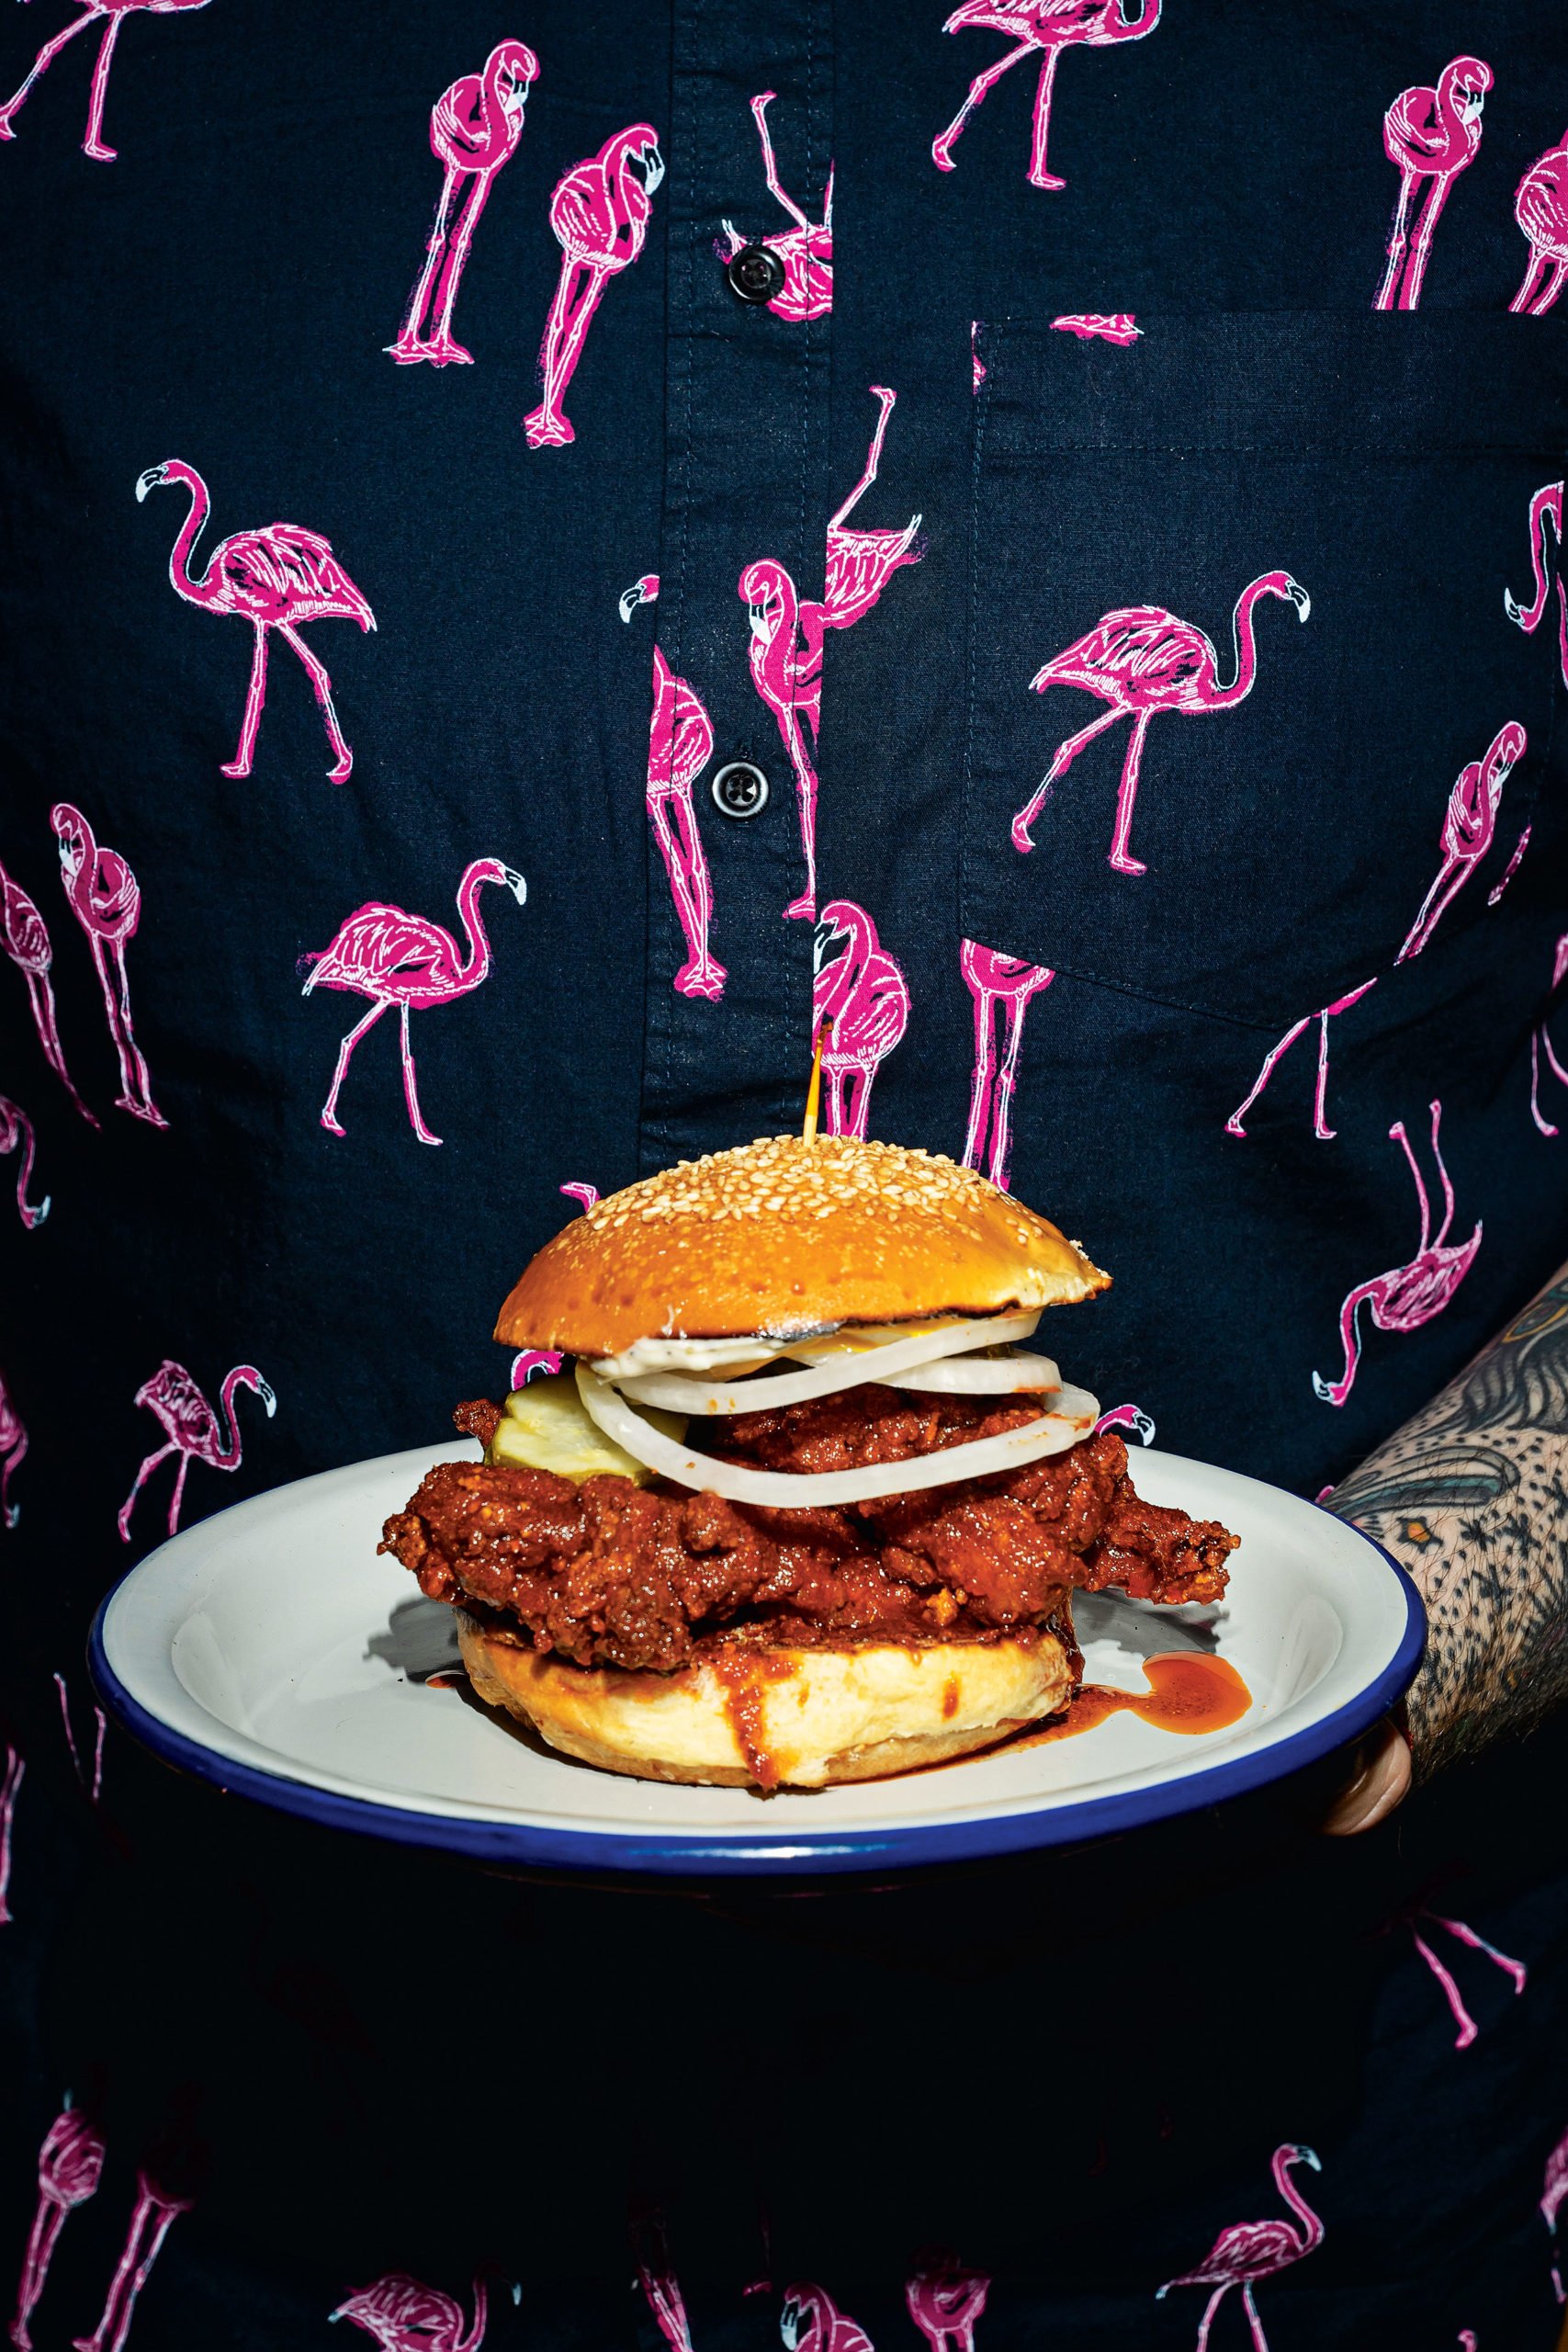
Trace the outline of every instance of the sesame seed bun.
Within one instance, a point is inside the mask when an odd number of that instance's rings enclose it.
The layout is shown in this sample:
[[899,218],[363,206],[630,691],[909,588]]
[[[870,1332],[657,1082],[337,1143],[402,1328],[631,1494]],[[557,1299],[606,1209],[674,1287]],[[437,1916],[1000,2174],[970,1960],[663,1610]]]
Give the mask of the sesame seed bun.
[[462,1658],[478,1696],[531,1725],[553,1748],[602,1769],[646,1779],[701,1784],[812,1788],[901,1772],[984,1749],[1021,1725],[1056,1713],[1071,1698],[1074,1674],[1061,1642],[1046,1632],[1023,1642],[939,1645],[919,1649],[879,1644],[851,1649],[728,1649],[673,1675],[581,1668],[489,1633],[458,1611]]
[[618,1355],[641,1340],[796,1335],[827,1326],[1002,1313],[1081,1300],[1106,1287],[1111,1280],[1053,1225],[971,1170],[938,1155],[855,1138],[781,1136],[683,1163],[608,1196],[566,1227],[534,1258],[501,1308],[494,1337],[511,1346],[555,1349],[591,1359]]

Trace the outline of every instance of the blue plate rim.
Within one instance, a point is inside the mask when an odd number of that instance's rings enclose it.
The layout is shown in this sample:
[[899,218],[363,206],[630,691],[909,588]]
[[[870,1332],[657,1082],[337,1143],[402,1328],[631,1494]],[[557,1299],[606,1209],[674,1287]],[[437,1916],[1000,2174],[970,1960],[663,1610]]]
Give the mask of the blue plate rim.
[[1410,1576],[1386,1548],[1353,1523],[1324,1511],[1371,1546],[1393,1572],[1405,1604],[1405,1627],[1390,1661],[1376,1677],[1330,1714],[1249,1756],[1224,1758],[1156,1786],[1081,1800],[1070,1805],[978,1820],[745,1838],[724,1836],[554,1829],[515,1822],[489,1822],[389,1805],[339,1793],[224,1757],[163,1722],[130,1693],[108,1660],[102,1633],[107,1611],[133,1569],[108,1592],[96,1612],[88,1640],[88,1665],[98,1696],[121,1726],[160,1759],[220,1789],[316,1824],[473,1859],[574,1874],[677,1876],[808,1876],[931,1866],[990,1859],[1121,1834],[1255,1792],[1317,1761],[1362,1733],[1404,1694],[1418,1668],[1427,1633],[1424,1606]]

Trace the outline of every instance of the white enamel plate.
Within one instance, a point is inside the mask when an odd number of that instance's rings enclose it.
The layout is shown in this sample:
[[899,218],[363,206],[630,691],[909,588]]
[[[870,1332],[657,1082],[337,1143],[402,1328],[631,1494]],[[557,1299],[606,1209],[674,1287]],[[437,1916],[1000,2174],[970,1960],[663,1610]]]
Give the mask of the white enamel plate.
[[1141,1495],[1224,1522],[1242,1538],[1223,1608],[1178,1615],[1108,1596],[1078,1596],[1074,1608],[1089,1681],[1142,1690],[1145,1657],[1187,1646],[1215,1648],[1244,1678],[1253,1703],[1225,1730],[1175,1734],[1120,1712],[1082,1735],[876,1782],[763,1797],[746,1790],[664,1785],[611,1775],[555,1755],[474,1700],[463,1682],[430,1684],[427,1676],[457,1668],[451,1611],[423,1599],[397,1560],[376,1554],[383,1519],[401,1507],[433,1461],[474,1458],[462,1442],[355,1464],[257,1496],[179,1534],[131,1570],[101,1609],[92,1637],[92,1668],[105,1702],[127,1728],[164,1759],[274,1807],[369,1835],[536,1867],[681,1874],[760,1874],[884,1870],[1038,1848],[1128,1829],[1277,1781],[1355,1737],[1393,1703],[1415,1674],[1424,1634],[1420,1602],[1404,1574],[1371,1540],[1311,1504],[1246,1476],[1156,1451],[1139,1450],[1134,1466]]

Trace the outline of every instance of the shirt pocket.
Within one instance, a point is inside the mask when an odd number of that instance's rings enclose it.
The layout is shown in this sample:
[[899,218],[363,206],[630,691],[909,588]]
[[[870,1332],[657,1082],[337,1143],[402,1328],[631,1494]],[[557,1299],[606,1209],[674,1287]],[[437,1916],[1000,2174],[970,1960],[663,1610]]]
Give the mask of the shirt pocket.
[[1027,960],[1259,1026],[1293,1019],[1483,920],[1562,755],[1552,728],[1568,658],[1553,498],[1568,445],[1568,335],[1559,322],[1453,313],[1148,316],[1130,345],[1014,322],[984,330],[985,382],[976,404],[961,905],[964,934]]

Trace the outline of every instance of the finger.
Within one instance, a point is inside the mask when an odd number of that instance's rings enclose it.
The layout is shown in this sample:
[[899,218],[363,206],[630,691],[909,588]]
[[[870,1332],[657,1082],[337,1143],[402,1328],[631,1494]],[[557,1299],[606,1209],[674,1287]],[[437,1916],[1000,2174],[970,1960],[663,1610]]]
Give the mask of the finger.
[[1410,1748],[1406,1740],[1392,1722],[1385,1721],[1369,1736],[1363,1750],[1360,1770],[1334,1803],[1321,1825],[1325,1835],[1351,1836],[1371,1829],[1392,1814],[1409,1792],[1412,1778]]

